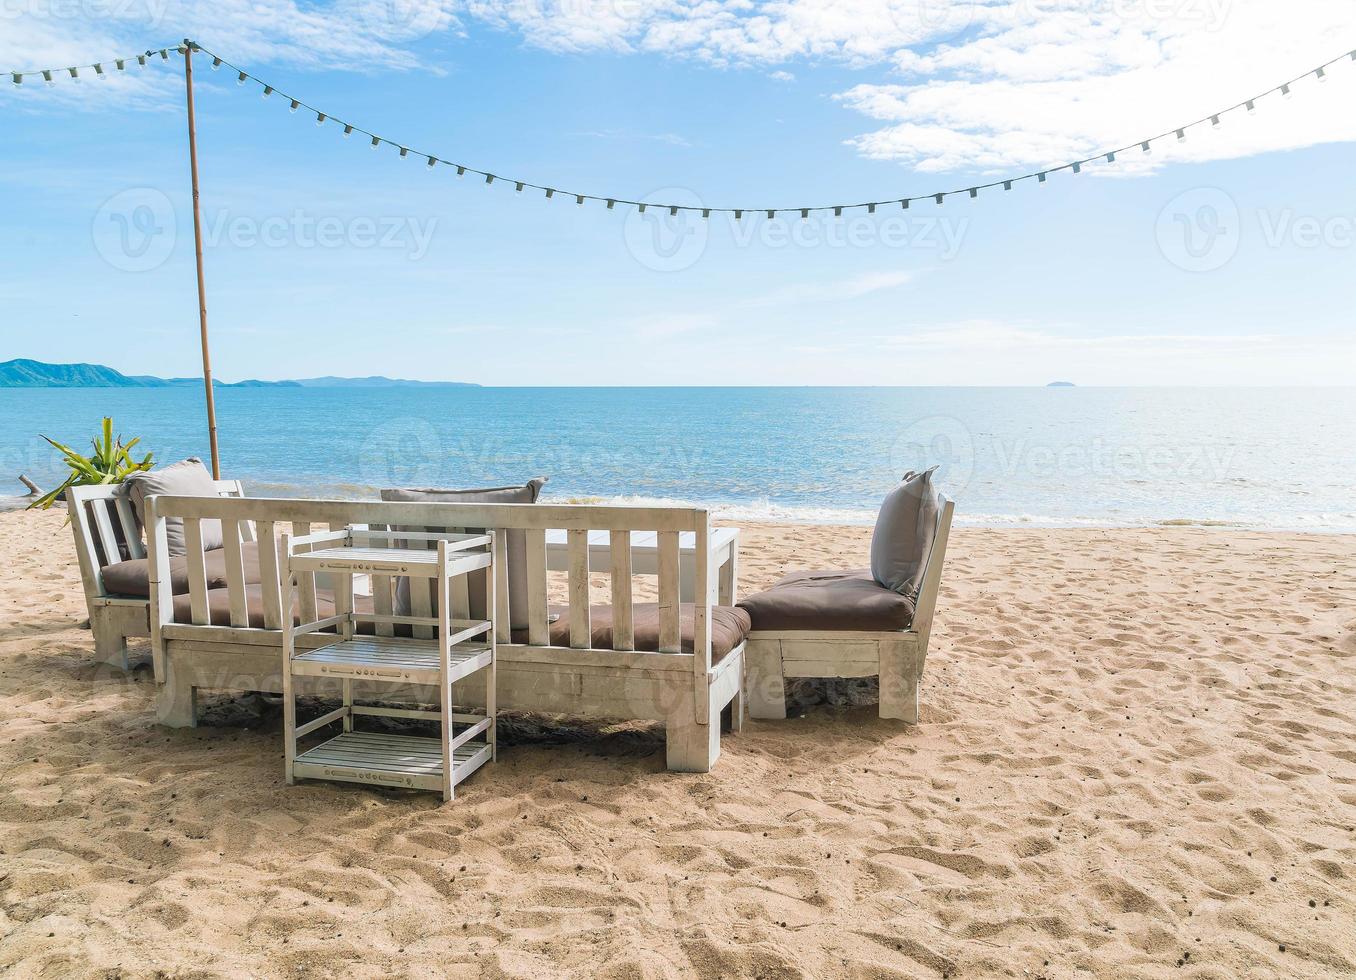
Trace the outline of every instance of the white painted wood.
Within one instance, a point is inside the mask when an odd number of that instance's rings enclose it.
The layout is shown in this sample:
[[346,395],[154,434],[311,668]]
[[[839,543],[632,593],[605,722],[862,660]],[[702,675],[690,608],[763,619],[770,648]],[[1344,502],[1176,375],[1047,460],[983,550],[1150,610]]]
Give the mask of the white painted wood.
[[224,520],[221,524],[224,545],[223,552],[226,574],[228,593],[230,624],[236,627],[248,627],[249,623],[245,588],[240,521]]
[[210,625],[210,616],[207,593],[206,563],[200,519],[190,518],[183,521],[183,530],[191,612],[191,623],[198,625]]
[[698,723],[707,724],[714,722],[708,712],[711,663],[711,582],[713,578],[709,548],[709,519],[704,511],[701,516],[702,524],[696,535],[693,566],[695,574],[693,594],[701,597],[703,601],[693,603],[694,628],[693,673],[696,719]]
[[[549,645],[548,599],[547,593],[545,529],[531,529],[525,532],[528,598],[528,641],[532,646],[545,647]],[[502,529],[504,524],[496,524]]]
[[[314,571],[297,572],[293,577],[292,593],[297,597],[291,601],[283,601],[283,618],[285,624],[291,620],[291,610],[295,608],[297,617],[303,622],[310,622],[318,618],[316,588]],[[292,521],[292,537],[305,537],[311,533],[311,521]],[[302,550],[309,550],[309,545],[301,545]]]
[[591,647],[591,615],[589,582],[590,570],[587,531],[573,529],[568,532],[570,561],[568,579],[570,646],[576,649],[587,649]]
[[609,535],[610,581],[613,627],[613,649],[619,651],[629,651],[634,649],[634,630],[631,532],[611,531]]
[[114,532],[109,507],[111,500],[103,499],[94,502],[90,508],[102,553],[103,562],[105,566],[118,563],[123,560]]
[[658,597],[659,619],[659,652],[681,653],[681,644],[679,596],[679,544],[677,531],[661,531],[658,535]]
[[259,521],[256,526],[258,541],[257,549],[260,572],[260,588],[263,599],[264,629],[281,630],[285,622],[291,625],[290,599],[288,611],[284,613],[281,584],[281,575],[276,526],[273,521]]
[[110,499],[117,513],[118,523],[121,527],[123,539],[126,543],[130,559],[141,559],[146,557],[146,551],[142,541],[142,531],[137,521],[130,499],[124,494],[116,491]]
[[[694,599],[705,608],[718,592],[710,580],[729,553],[712,545],[720,531],[728,543],[738,539],[732,529],[708,530],[705,512],[683,508],[625,508],[584,505],[497,505],[389,502],[160,497],[169,516],[292,523],[299,526],[351,524],[451,529],[485,527],[526,532],[529,591],[528,644],[501,643],[493,632],[496,707],[612,719],[653,719],[669,728],[669,760],[675,769],[706,771],[719,753],[720,712],[728,705],[742,713],[743,649],[708,667],[709,647],[704,647],[701,659],[682,651],[678,617],[681,598],[681,564],[690,547],[694,559],[705,536],[707,582]],[[612,569],[611,531],[648,541],[669,611],[665,653],[550,647],[547,614],[547,531],[563,528],[568,552],[571,531],[583,532],[589,567],[595,567],[594,531],[608,541],[607,562],[597,567]],[[197,688],[280,690],[283,683],[276,630],[165,624],[160,626],[160,649],[167,666],[161,675],[178,691],[189,692]],[[296,677],[294,691],[332,691],[322,685],[342,683],[335,677]],[[483,670],[461,681],[461,702],[486,689]],[[296,650],[315,649],[333,635],[297,633]],[[354,700],[370,697],[371,682],[352,679]],[[426,703],[441,695],[434,689],[405,686]],[[696,677],[706,680],[706,695],[698,707]],[[496,593],[503,579],[496,575],[494,608],[502,608]]]
[[507,534],[495,533],[493,542],[494,562],[494,573],[490,593],[494,598],[489,607],[495,610],[496,633],[497,639],[508,643],[511,639],[512,612],[508,584],[508,571],[509,563]]

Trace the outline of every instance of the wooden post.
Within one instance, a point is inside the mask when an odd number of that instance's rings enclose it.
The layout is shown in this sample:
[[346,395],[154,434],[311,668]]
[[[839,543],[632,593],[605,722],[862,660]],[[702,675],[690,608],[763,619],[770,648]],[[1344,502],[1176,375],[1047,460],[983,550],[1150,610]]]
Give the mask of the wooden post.
[[212,471],[213,479],[220,479],[220,467],[208,331],[204,273],[196,135],[192,64],[193,42],[185,38],[184,45],[188,132],[191,174],[196,266],[199,303],[200,335]]

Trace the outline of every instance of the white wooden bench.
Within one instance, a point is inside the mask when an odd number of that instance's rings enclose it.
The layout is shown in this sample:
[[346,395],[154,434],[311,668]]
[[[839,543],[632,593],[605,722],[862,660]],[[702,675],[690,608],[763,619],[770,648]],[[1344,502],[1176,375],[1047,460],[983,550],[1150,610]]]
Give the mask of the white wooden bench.
[[[284,620],[276,534],[298,536],[355,525],[447,531],[518,530],[525,532],[528,593],[525,631],[510,631],[507,534],[496,534],[496,610],[498,649],[498,700],[500,708],[608,719],[648,719],[665,723],[669,770],[707,772],[719,754],[722,711],[736,731],[742,722],[743,632],[727,654],[713,663],[712,613],[723,572],[712,548],[708,512],[696,509],[527,504],[480,504],[158,496],[148,500],[148,533],[152,562],[151,630],[160,723],[176,727],[196,724],[195,692],[199,689],[281,692],[281,630]],[[657,534],[658,638],[655,651],[636,650],[630,535],[637,531]],[[226,549],[228,624],[212,624],[212,604],[202,567],[199,526],[204,519],[221,519]],[[182,518],[189,551],[188,622],[176,622],[166,568],[165,519]],[[547,530],[563,530],[568,538],[568,604],[555,624],[548,603]],[[593,648],[589,582],[591,571],[608,575],[613,648]],[[250,609],[239,561],[244,526],[251,521],[257,529],[263,611]],[[695,601],[689,606],[691,649],[685,652],[680,591],[679,535],[693,535]],[[391,621],[375,627],[385,635],[404,624],[394,613],[395,575],[372,575],[374,613]],[[589,532],[606,531],[628,546],[609,548],[609,567],[591,569]],[[313,575],[298,579],[300,616],[314,622],[318,597]],[[452,598],[454,616],[465,618],[470,597],[464,585]],[[427,615],[427,596],[412,589],[413,615]],[[333,639],[311,634],[298,640],[321,645]],[[433,692],[415,692],[425,700],[434,700]]]
[[765,719],[786,718],[785,678],[879,677],[879,717],[917,723],[919,715],[919,684],[923,672],[955,503],[939,493],[937,523],[911,620],[907,628],[896,630],[759,630],[756,619],[747,641],[745,686],[750,717]]
[[[118,485],[71,487],[67,492],[68,508],[95,646],[96,660],[127,670],[127,638],[150,636],[149,598],[114,594],[105,589],[102,569],[117,562],[147,558],[142,535],[129,499],[121,493]],[[222,480],[215,483],[222,496],[244,496],[240,481]]]

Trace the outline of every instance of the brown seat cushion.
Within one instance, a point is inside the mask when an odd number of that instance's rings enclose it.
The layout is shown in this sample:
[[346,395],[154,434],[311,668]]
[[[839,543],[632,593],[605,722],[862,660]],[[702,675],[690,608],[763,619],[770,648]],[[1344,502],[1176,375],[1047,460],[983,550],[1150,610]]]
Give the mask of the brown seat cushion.
[[800,571],[787,576],[769,589],[741,601],[738,607],[748,613],[754,631],[842,631],[846,630],[889,631],[906,629],[911,624],[915,609],[914,599],[878,585],[869,570],[850,571]]
[[[713,606],[711,610],[712,664],[717,663],[745,640],[750,629],[749,615],[740,608]],[[634,648],[639,651],[659,652],[659,607],[657,603],[638,603],[633,606]],[[593,605],[590,612],[591,635],[590,644],[593,649],[612,649],[612,607],[608,605]],[[567,606],[552,606],[550,610],[557,618],[549,624],[550,645],[566,647],[570,645],[569,611]],[[685,602],[680,608],[680,642],[683,653],[693,653],[695,645],[694,605]],[[526,628],[512,631],[513,643],[528,643],[528,634]]]
[[[134,559],[107,566],[102,569],[105,590],[108,594],[149,598],[149,559]],[[224,588],[227,584],[224,548],[205,552],[205,567],[208,589]],[[261,582],[257,542],[247,542],[242,545],[242,562],[245,584]],[[184,556],[170,559],[171,584],[173,595],[187,594],[189,589],[187,560]]]
[[[207,595],[210,624],[214,626],[231,626],[229,590],[225,588],[209,589]],[[245,587],[248,623],[251,628],[264,629],[264,611],[262,585],[254,584]],[[174,623],[192,624],[191,601],[187,593],[173,597]],[[317,617],[323,619],[334,615],[334,602],[332,593],[326,590],[317,589]],[[374,611],[371,597],[359,595],[355,597],[355,611],[369,614]],[[358,632],[370,633],[374,630],[371,622],[359,625]],[[294,624],[300,625],[299,609],[294,602],[293,614]]]

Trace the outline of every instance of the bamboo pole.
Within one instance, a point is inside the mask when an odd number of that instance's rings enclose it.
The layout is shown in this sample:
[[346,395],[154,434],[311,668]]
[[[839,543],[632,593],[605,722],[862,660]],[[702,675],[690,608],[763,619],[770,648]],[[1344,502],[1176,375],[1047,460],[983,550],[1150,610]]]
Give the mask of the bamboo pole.
[[213,479],[220,479],[220,466],[209,342],[204,272],[196,134],[192,63],[193,43],[185,38],[184,45],[188,132],[191,174],[197,283],[199,303],[200,337],[211,459]]

